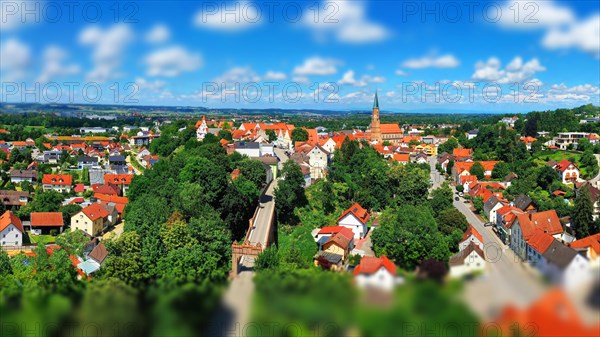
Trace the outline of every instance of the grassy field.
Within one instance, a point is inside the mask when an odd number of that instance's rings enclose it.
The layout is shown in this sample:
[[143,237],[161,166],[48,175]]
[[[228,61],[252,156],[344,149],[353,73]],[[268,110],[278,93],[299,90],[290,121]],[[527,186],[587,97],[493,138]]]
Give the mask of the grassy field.
[[48,244],[55,243],[55,236],[47,235],[29,235],[30,241],[32,244],[36,244],[41,243],[45,245]]
[[577,153],[566,151],[543,151],[538,153],[538,154],[534,160],[535,163],[539,165],[544,165],[550,160],[554,160],[558,162],[565,160],[573,161],[580,168],[580,172],[582,176],[587,175],[586,168],[581,167],[580,160],[582,155],[581,153]]

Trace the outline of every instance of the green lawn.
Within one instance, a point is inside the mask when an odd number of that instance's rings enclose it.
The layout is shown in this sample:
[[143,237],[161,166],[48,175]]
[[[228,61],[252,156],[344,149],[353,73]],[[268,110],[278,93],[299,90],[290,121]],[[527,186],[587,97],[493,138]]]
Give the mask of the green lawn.
[[587,175],[587,169],[580,166],[580,161],[582,154],[580,153],[576,153],[565,151],[543,151],[538,153],[536,157],[533,161],[537,164],[541,165],[545,165],[549,160],[554,160],[558,162],[565,160],[575,159],[575,164],[579,166],[580,172],[582,176]]
[[43,245],[55,243],[55,236],[47,235],[29,235],[30,240],[32,244],[37,244],[41,242]]

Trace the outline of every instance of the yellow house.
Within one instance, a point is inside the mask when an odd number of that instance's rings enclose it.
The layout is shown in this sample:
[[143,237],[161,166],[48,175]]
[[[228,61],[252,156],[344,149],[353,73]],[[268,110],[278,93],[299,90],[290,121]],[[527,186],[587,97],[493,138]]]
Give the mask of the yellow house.
[[94,236],[101,233],[108,221],[109,212],[99,203],[95,203],[82,209],[82,210],[71,217],[71,231],[80,230],[84,232],[89,235]]
[[415,147],[415,148],[417,151],[421,151],[422,152],[429,156],[437,156],[437,147],[433,144],[420,144]]

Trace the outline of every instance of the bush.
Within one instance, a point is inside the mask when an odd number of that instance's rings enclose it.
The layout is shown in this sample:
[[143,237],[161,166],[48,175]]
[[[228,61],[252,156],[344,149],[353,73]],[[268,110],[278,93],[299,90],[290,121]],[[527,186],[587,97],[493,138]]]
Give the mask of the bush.
[[57,236],[58,234],[58,230],[56,229],[51,229],[49,232],[50,235],[53,236]]
[[456,189],[458,192],[463,192],[464,190],[464,186],[462,185],[458,185],[457,184]]

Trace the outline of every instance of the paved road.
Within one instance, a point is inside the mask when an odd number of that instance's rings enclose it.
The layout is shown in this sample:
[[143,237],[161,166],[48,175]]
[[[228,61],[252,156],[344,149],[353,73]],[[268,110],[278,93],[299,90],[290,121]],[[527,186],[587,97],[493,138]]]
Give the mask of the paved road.
[[[124,159],[126,159],[126,163],[134,169],[134,173],[137,175],[141,175],[143,173],[137,169],[136,166],[131,163],[130,156],[128,156]],[[133,152],[132,152],[134,156],[136,159],[137,163],[141,165],[137,159],[137,153]]]
[[431,179],[433,183],[430,189],[435,189],[439,187],[445,180],[445,177],[438,172],[436,168],[436,165],[437,161],[435,156],[430,156],[432,157],[427,158],[431,168]]
[[248,239],[251,244],[255,244],[260,243],[263,247],[267,244],[270,225],[273,220],[275,204],[273,195],[275,187],[277,186],[278,180],[274,179],[270,184],[265,192],[265,194],[261,196],[259,201],[260,205],[254,221],[254,225],[250,232]]
[[[599,187],[598,182],[599,184],[600,178],[600,171],[597,176],[589,180],[592,185],[592,186]],[[595,156],[599,164],[600,164],[600,154],[595,154]]]
[[528,305],[542,295],[546,289],[542,282],[521,262],[511,249],[504,245],[494,233],[490,227],[484,227],[483,222],[479,220],[471,210],[469,204],[465,204],[462,198],[458,201],[454,201],[454,206],[460,211],[482,236],[484,241],[484,248],[489,268],[489,274],[490,296],[495,297],[493,302],[497,302],[496,304],[512,303],[521,306]]

